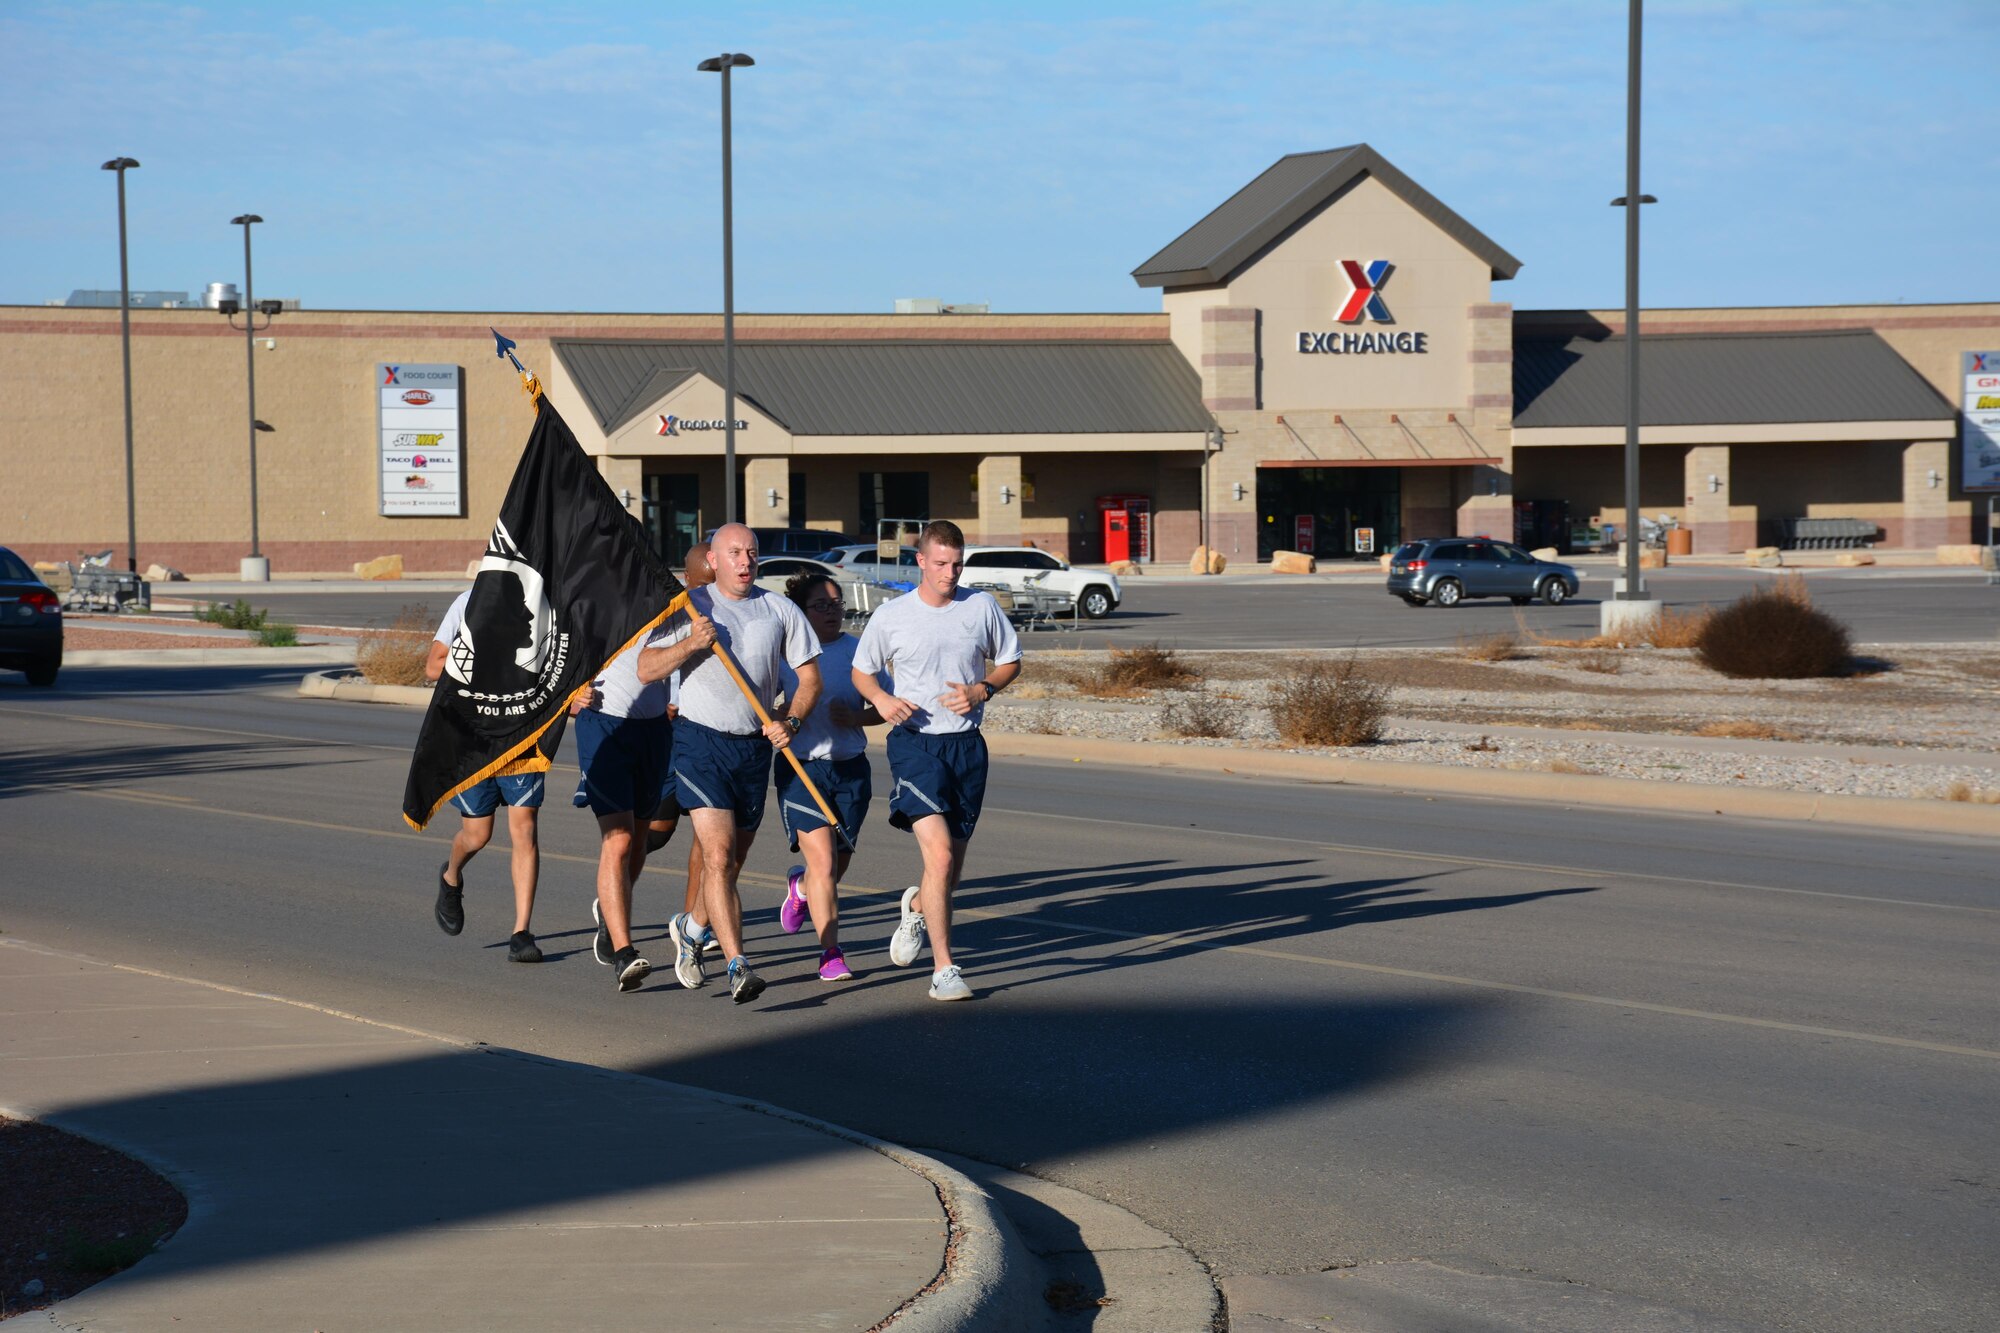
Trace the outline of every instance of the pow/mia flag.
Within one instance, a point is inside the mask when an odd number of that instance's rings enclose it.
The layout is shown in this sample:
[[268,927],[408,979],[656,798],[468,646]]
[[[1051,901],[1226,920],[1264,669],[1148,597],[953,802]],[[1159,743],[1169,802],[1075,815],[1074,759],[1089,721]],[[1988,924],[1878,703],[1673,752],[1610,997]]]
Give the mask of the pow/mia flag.
[[515,471],[415,746],[402,807],[407,823],[421,830],[449,798],[496,773],[546,770],[560,743],[569,699],[579,686],[597,677],[611,659],[665,617],[682,586],[651,548],[642,524],[625,510],[544,394],[536,396],[537,420]]

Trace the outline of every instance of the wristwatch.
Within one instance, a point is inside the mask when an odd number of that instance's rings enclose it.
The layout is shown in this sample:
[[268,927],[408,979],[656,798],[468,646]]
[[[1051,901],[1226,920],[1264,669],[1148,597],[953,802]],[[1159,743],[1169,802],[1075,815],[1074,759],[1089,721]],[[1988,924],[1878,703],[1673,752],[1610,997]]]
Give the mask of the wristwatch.
[[790,734],[796,736],[803,728],[803,719],[796,716],[787,715],[781,717],[780,721]]
[[998,694],[998,688],[989,681],[983,680],[979,683],[984,686],[986,692],[985,701],[989,702]]

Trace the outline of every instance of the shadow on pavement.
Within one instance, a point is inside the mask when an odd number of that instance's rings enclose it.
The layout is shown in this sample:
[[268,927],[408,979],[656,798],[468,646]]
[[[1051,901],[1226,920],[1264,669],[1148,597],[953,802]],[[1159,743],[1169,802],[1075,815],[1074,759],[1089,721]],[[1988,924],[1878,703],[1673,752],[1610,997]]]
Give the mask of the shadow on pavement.
[[[168,1141],[165,1164],[212,1201],[201,1221],[119,1281],[137,1284],[498,1218],[518,1211],[608,1200],[641,1188],[697,1183],[739,1173],[769,1181],[848,1144],[774,1119],[731,1120],[710,1101],[661,1096],[645,1086],[510,1053],[454,1051],[321,1072],[205,1084],[196,1065],[181,1089],[54,1108],[64,1126],[137,1146]],[[1004,1126],[1002,1151],[1022,1163],[1219,1125],[1412,1077],[1460,1058],[1482,1005],[1460,1000],[1218,1002],[1201,995],[1141,1004],[1030,1003],[941,1006],[826,1024],[785,1036],[755,1033],[706,1055],[658,1061],[633,1072],[790,1105],[916,1146],[934,1142],[968,1111]],[[885,1082],[906,1095],[882,1097]]]
[[[290,741],[220,741],[194,744],[108,746],[86,750],[0,750],[0,800],[46,788],[82,784],[105,786],[219,773],[240,773],[338,765],[351,761],[309,757],[306,746]],[[296,756],[288,759],[274,758],[281,754]]]

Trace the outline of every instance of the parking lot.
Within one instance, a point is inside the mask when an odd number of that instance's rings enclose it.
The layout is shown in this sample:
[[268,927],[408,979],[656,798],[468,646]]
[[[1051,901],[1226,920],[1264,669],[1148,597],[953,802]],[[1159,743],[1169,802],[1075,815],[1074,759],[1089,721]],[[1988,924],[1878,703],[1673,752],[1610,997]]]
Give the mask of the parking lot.
[[[1033,636],[1034,647],[1103,647],[1154,642],[1189,648],[1453,647],[1463,639],[1519,630],[1556,637],[1579,637],[1597,633],[1600,601],[1610,596],[1612,571],[1607,565],[1584,566],[1582,594],[1570,605],[1513,607],[1506,599],[1468,601],[1455,609],[1412,608],[1385,593],[1381,579],[1361,572],[1292,578],[1255,571],[1200,580],[1181,573],[1125,579],[1125,602],[1108,620]],[[1977,569],[1815,569],[1805,575],[1816,602],[1850,626],[1858,643],[1987,642],[2000,637],[2000,591]],[[170,591],[181,596],[244,596],[279,620],[313,625],[387,626],[406,608],[433,623],[463,583],[414,583],[306,592],[301,585],[273,585],[266,591],[181,584]],[[1725,603],[1772,577],[1767,571],[1701,567],[1648,572],[1648,586],[1671,607]]]

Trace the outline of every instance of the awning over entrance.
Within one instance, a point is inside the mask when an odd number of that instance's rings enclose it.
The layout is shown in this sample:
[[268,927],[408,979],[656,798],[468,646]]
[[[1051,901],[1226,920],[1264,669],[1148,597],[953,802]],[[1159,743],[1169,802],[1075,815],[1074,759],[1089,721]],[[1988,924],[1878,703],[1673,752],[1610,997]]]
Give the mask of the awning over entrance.
[[1498,465],[1504,460],[1493,456],[1467,456],[1446,458],[1430,457],[1373,458],[1351,459],[1259,460],[1256,466],[1260,469],[1380,468],[1429,467],[1452,467]]

